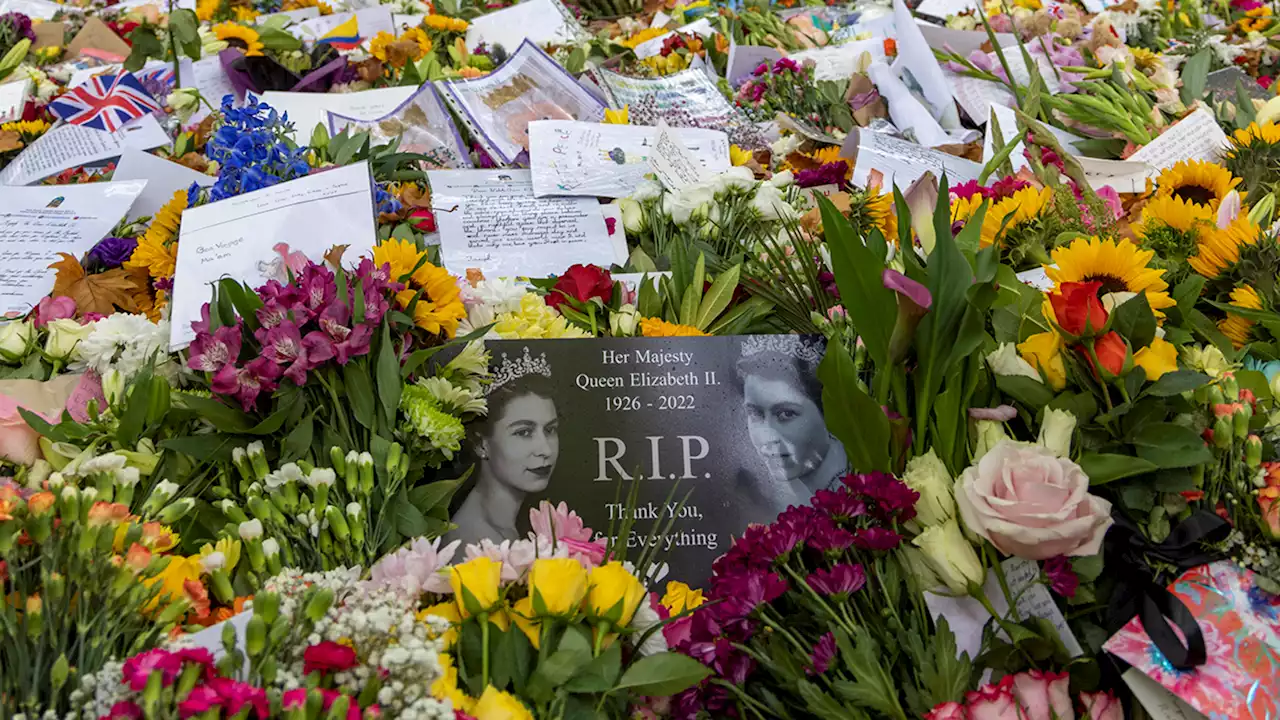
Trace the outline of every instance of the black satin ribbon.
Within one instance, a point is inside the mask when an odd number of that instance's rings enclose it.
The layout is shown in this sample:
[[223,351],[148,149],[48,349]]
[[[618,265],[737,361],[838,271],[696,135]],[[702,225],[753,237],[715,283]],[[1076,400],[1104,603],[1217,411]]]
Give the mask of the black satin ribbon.
[[[1106,538],[1104,556],[1108,573],[1116,580],[1108,611],[1108,624],[1113,635],[1136,615],[1154,644],[1175,668],[1186,670],[1202,665],[1207,660],[1204,636],[1194,616],[1182,600],[1168,590],[1151,565],[1156,562],[1176,568],[1176,577],[1189,569],[1218,560],[1221,555],[1208,546],[1225,541],[1231,531],[1231,525],[1214,513],[1199,509],[1177,525],[1162,543],[1151,542],[1134,523],[1117,514]],[[1185,643],[1170,626],[1170,622],[1181,631]]]

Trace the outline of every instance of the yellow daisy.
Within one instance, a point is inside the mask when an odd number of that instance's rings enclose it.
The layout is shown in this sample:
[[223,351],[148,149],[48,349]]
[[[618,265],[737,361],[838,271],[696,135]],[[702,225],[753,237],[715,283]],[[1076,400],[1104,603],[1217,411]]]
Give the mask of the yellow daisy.
[[1167,227],[1181,232],[1199,234],[1206,229],[1206,225],[1213,226],[1215,222],[1214,214],[1205,206],[1172,195],[1155,197],[1143,208],[1141,221],[1134,229],[1136,236],[1143,237],[1157,228]]
[[980,247],[986,247],[996,243],[1005,233],[1030,220],[1034,220],[1052,199],[1053,191],[1048,187],[1039,189],[1027,187],[991,205],[984,216],[980,242]]
[[[894,199],[892,193],[882,193],[876,190],[868,190],[868,197],[866,205],[866,211],[875,225],[889,242],[897,242],[898,233],[895,212]],[[869,193],[876,192],[874,196]]]
[[1196,254],[1188,259],[1188,263],[1198,274],[1211,279],[1217,277],[1239,259],[1241,246],[1257,244],[1261,232],[1260,228],[1251,222],[1246,215],[1241,215],[1225,228],[1215,228],[1199,241]]
[[642,318],[639,323],[642,337],[673,337],[706,336],[707,334],[694,327],[667,322],[659,318]]
[[1173,196],[1215,209],[1228,193],[1241,183],[1241,179],[1235,177],[1227,170],[1219,164],[1201,161],[1184,160],[1161,172],[1156,182],[1157,187],[1156,196]]
[[181,190],[175,192],[171,199],[157,211],[147,231],[140,239],[133,253],[123,265],[129,269],[146,269],[151,278],[168,278],[173,276],[176,267],[177,249],[176,239],[179,231],[182,213],[187,207],[187,192]]
[[[1229,312],[1226,317],[1218,322],[1218,329],[1230,339],[1234,347],[1240,349],[1251,340],[1251,330],[1255,322]],[[1230,305],[1246,309],[1259,310],[1263,309],[1261,298],[1253,288],[1247,285],[1243,285],[1234,289],[1230,294]]]
[[244,50],[247,56],[260,56],[264,47],[260,40],[259,35],[254,29],[240,25],[234,22],[223,22],[211,27],[218,40],[227,42],[229,46]]
[[1057,286],[1067,282],[1083,282],[1098,281],[1103,283],[1098,295],[1121,292],[1144,293],[1148,303],[1157,317],[1163,316],[1162,310],[1174,306],[1176,302],[1167,294],[1168,284],[1161,278],[1165,271],[1147,266],[1154,256],[1154,251],[1140,248],[1128,240],[1103,240],[1095,237],[1090,239],[1079,238],[1066,247],[1058,247],[1051,252],[1054,265],[1045,266],[1046,275]]

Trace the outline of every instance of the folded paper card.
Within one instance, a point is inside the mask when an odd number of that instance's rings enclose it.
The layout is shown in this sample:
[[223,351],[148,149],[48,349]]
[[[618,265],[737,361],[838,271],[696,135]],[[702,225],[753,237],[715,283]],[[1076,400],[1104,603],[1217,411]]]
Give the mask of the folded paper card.
[[33,183],[63,170],[119,156],[126,149],[146,150],[168,144],[172,141],[153,115],[146,115],[115,132],[108,132],[78,125],[60,125],[39,138],[28,147],[0,173],[0,185],[24,185]]
[[285,277],[282,266],[283,254],[299,252],[316,262],[334,245],[348,245],[347,259],[370,254],[376,236],[372,187],[367,161],[322,172],[185,211],[182,220],[171,310],[171,349],[183,348],[196,336],[190,325],[201,318],[201,307],[211,299],[210,284],[226,276],[258,288],[269,280]]
[[415,89],[411,87],[391,87],[378,89],[347,93],[264,92],[260,99],[280,113],[287,113],[294,127],[293,138],[301,144],[309,141],[316,126],[329,127],[328,113],[332,112],[354,119],[366,120],[381,117],[391,112],[413,96]]
[[326,114],[331,135],[346,129],[349,133],[368,132],[375,145],[398,140],[398,151],[423,155],[425,159],[418,162],[422,169],[455,169],[471,167],[468,151],[437,90],[431,82],[427,82],[399,105],[386,114],[369,118],[366,108],[364,117],[331,111]]
[[585,32],[573,13],[558,0],[528,0],[473,18],[467,30],[466,41],[469,48],[479,44],[500,45],[509,50],[513,50],[526,40],[539,45],[554,44],[558,45],[567,44],[580,39]]
[[132,181],[44,187],[9,187],[0,192],[0,314],[26,313],[53,289],[55,276],[48,268],[63,252],[79,258],[110,232],[124,217],[144,186],[143,182]]
[[216,181],[215,177],[201,173],[167,159],[140,150],[126,149],[122,155],[112,176],[113,180],[146,180],[146,186],[133,205],[128,215],[128,220],[135,220],[147,216],[152,216],[180,190],[185,191],[193,184],[205,187],[210,186]]
[[628,107],[632,124],[656,126],[661,119],[673,127],[692,127],[721,130],[727,133],[731,142],[743,147],[757,147],[763,145],[763,138],[756,127],[734,106],[730,104],[703,69],[690,69],[658,78],[643,78],[627,76],[604,69],[592,71],[592,76],[605,91],[613,108]]
[[1136,617],[1105,643],[1104,648],[1143,672],[1185,702],[1208,717],[1235,720],[1269,720],[1280,715],[1280,597],[1267,593],[1255,583],[1253,573],[1226,561],[1198,567],[1185,573],[1169,587],[1169,591],[1187,606],[1203,634],[1207,660],[1202,665],[1188,670],[1174,668],[1152,641],[1141,621]]

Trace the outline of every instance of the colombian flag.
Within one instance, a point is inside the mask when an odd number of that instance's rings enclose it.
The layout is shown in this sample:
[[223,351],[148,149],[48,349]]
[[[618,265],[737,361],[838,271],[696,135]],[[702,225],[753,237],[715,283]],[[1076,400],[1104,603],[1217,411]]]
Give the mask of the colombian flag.
[[333,29],[318,40],[317,44],[329,44],[340,50],[352,50],[360,45],[361,39],[359,35],[357,16],[353,15],[349,19]]

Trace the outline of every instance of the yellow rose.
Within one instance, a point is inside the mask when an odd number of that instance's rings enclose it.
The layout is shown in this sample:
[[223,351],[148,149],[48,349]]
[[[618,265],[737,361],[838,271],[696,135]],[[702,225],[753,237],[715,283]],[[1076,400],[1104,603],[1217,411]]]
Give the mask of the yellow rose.
[[578,611],[587,592],[587,572],[580,562],[571,558],[541,558],[534,561],[529,571],[528,582],[533,611],[536,616],[551,616],[562,617],[571,616]]
[[685,583],[677,581],[671,581],[667,583],[665,594],[660,602],[674,617],[686,611],[700,607],[705,601],[702,591],[693,589]]
[[514,623],[528,638],[534,649],[540,649],[541,622],[530,618],[535,618],[533,610],[531,597],[525,597],[517,601],[512,607],[509,614]]
[[533,720],[533,716],[527,708],[515,697],[490,685],[484,691],[471,710],[470,714],[478,720]]
[[502,564],[485,556],[479,556],[471,560],[451,567],[449,581],[454,593],[461,617],[465,618],[475,614],[492,610],[498,603]]
[[1066,384],[1066,372],[1062,354],[1062,340],[1054,331],[1034,334],[1016,346],[1024,359],[1043,374],[1046,380],[1054,390],[1062,390]]
[[446,653],[439,653],[438,658],[443,674],[433,682],[430,689],[432,696],[441,701],[447,700],[452,701],[454,708],[465,712],[469,712],[474,701],[465,694],[458,686],[458,673],[450,655]]
[[1147,381],[1155,381],[1168,372],[1173,372],[1177,370],[1178,353],[1175,346],[1161,338],[1156,336],[1148,346],[1138,351],[1134,356],[1134,366],[1144,368]]
[[614,561],[592,569],[589,576],[588,611],[593,618],[611,622],[614,626],[624,627],[629,624],[637,608],[646,596],[646,590],[639,580],[633,575],[619,562]]

